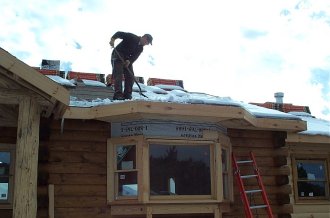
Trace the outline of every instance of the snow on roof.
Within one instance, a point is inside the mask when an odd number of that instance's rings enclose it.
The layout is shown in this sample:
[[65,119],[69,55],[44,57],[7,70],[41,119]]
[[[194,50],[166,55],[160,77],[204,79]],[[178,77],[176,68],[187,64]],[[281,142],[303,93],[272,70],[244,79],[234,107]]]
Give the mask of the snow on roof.
[[[303,120],[307,122],[307,130],[305,131],[300,132],[299,134],[310,135],[320,135],[329,136],[330,138],[330,121],[325,120],[321,119],[318,119],[314,117],[310,114],[305,112],[289,112],[289,114],[291,114],[295,115],[299,117]],[[330,139],[329,142],[330,144]]]
[[55,75],[46,75],[47,77],[56,82],[64,86],[70,86],[74,87],[76,85],[74,84],[70,81],[59,76]]
[[[140,101],[147,101],[162,102],[186,104],[203,104],[223,106],[230,106],[243,108],[254,116],[258,118],[290,119],[291,120],[303,120],[307,122],[307,130],[299,133],[299,134],[314,135],[321,135],[330,136],[330,121],[313,118],[310,114],[303,112],[294,112],[286,113],[252,104],[234,100],[229,97],[222,97],[210,95],[210,94],[194,92],[188,92],[175,86],[166,86],[169,90],[165,90],[158,86],[148,86],[139,82],[139,84],[143,93],[147,98],[139,94],[139,88],[135,83],[133,87],[132,100]],[[70,98],[70,106],[75,107],[91,107],[101,105],[107,105],[121,103],[122,101],[107,99],[102,99],[98,98],[90,101],[78,99],[72,96]],[[50,77],[62,85],[64,79],[60,77]],[[130,100],[124,100],[127,101],[132,101]]]

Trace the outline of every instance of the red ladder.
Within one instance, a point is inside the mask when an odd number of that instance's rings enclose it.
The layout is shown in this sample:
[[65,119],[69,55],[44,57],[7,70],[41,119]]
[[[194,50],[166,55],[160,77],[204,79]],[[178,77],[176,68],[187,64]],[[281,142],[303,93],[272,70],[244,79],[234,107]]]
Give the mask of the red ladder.
[[[262,208],[266,209],[269,218],[273,218],[272,210],[271,209],[261,177],[256,162],[254,155],[251,151],[248,155],[250,159],[246,160],[237,160],[233,152],[232,155],[232,162],[234,170],[234,175],[236,178],[239,188],[242,201],[243,201],[246,218],[253,218],[253,215],[252,210]],[[245,190],[244,184],[243,180],[248,179],[250,178],[256,178],[258,183],[259,189],[253,190]],[[257,193],[261,193],[261,194],[264,204],[260,205],[252,205],[248,199],[248,198],[247,194],[252,195]],[[239,165],[241,165],[246,164],[251,166],[251,162],[252,164],[254,174],[250,175],[241,175],[240,172]]]

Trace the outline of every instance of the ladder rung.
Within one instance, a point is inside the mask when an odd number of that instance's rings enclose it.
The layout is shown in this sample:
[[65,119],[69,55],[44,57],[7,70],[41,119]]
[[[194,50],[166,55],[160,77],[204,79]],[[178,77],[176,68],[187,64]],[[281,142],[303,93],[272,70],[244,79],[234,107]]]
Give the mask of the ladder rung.
[[244,160],[240,161],[237,161],[237,164],[252,163],[254,161],[252,160]]
[[248,178],[257,177],[257,175],[245,175],[243,176],[239,176],[243,179]]
[[254,193],[261,192],[263,191],[261,189],[257,189],[255,190],[248,190],[244,192],[248,194]]
[[266,205],[253,205],[255,206],[250,206],[250,209],[256,209],[269,207]]

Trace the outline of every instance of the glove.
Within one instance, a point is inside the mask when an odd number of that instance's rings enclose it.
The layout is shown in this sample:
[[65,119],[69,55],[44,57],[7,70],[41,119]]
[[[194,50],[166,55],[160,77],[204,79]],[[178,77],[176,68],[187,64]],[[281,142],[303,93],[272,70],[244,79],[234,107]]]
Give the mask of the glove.
[[113,38],[112,37],[109,43],[112,48],[114,48],[114,45],[115,39]]
[[124,65],[127,69],[130,64],[130,61],[128,60],[126,60],[124,64]]

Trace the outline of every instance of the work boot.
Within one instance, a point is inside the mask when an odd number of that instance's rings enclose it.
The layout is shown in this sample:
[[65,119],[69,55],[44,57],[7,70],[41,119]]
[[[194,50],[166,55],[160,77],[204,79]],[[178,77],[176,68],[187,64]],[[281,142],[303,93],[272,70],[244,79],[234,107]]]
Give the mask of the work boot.
[[132,94],[130,93],[124,93],[124,99],[132,99]]
[[113,100],[124,100],[125,99],[123,94],[120,92],[115,92],[113,98]]

